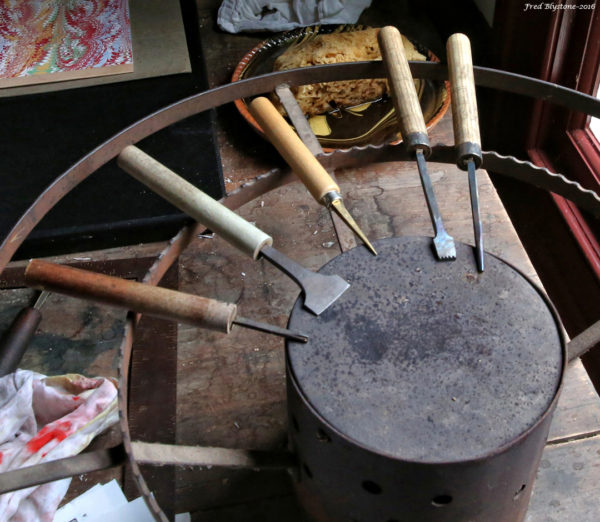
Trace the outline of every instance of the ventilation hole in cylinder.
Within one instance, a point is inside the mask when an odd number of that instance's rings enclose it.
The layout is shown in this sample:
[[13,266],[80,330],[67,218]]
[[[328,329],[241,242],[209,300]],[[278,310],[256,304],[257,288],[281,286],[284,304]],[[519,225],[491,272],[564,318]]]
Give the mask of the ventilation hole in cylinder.
[[374,482],[369,480],[366,480],[362,482],[362,486],[364,490],[372,494],[380,494],[382,493],[382,489],[380,485]]
[[526,484],[522,484],[522,485],[518,491],[514,494],[513,500],[515,500],[515,501],[519,499],[525,490],[526,488]]
[[299,425],[297,419],[292,415],[291,417],[292,425],[295,431],[298,432],[300,431]]
[[453,499],[452,496],[448,495],[438,495],[432,499],[432,505],[436,507],[442,507],[446,506],[451,503]]
[[309,467],[305,464],[303,464],[303,468],[304,472],[308,478],[312,478],[313,477],[312,472]]
[[317,438],[319,441],[328,443],[331,442],[331,439],[329,435],[323,430],[319,428],[317,432]]

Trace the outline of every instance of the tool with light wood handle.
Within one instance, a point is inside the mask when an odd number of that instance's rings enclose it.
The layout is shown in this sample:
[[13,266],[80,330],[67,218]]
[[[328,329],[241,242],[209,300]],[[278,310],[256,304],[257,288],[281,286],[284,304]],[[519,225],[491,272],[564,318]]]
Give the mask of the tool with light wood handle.
[[269,324],[259,323],[237,316],[237,305],[177,291],[66,266],[34,259],[29,262],[25,272],[25,281],[27,285],[33,287],[138,312],[152,316],[223,332],[229,333],[233,324],[260,330],[302,342],[306,342],[307,337]]
[[377,255],[376,251],[360,228],[344,206],[339,185],[333,179],[268,99],[264,97],[257,97],[249,105],[249,110],[267,137],[302,181],[317,202],[335,211],[363,242],[373,254]]
[[272,247],[272,238],[254,226],[136,147],[132,145],[123,149],[117,160],[119,166],[128,173],[184,212],[216,233],[248,255],[255,259],[262,256],[292,278],[304,291],[304,306],[318,316],[332,304],[350,287],[340,276],[319,274],[306,269]]
[[451,260],[456,259],[456,251],[453,239],[445,230],[428,172],[425,158],[431,153],[431,148],[424,119],[416,90],[404,49],[401,35],[397,28],[390,26],[386,26],[379,31],[378,38],[380,49],[387,72],[387,76],[403,140],[409,151],[414,151],[425,197],[435,233],[433,241],[435,251],[439,260]]
[[476,173],[482,162],[482,155],[474,77],[470,43],[468,37],[463,34],[457,33],[450,36],[447,42],[448,65],[451,91],[454,133],[458,167],[468,171],[468,176],[476,249],[476,259],[479,272],[484,272],[484,258],[482,225]]

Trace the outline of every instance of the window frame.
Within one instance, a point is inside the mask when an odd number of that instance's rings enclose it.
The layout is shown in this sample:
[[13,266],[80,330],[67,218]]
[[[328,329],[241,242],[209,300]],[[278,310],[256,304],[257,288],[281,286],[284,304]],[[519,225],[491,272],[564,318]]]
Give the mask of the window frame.
[[[590,116],[538,101],[534,106],[526,147],[530,159],[536,164],[564,174],[571,179],[578,181],[584,187],[600,193],[600,143],[589,127]],[[552,20],[542,66],[542,79],[563,85],[595,96],[600,78],[600,9],[586,10],[558,10]],[[590,225],[583,213],[572,203],[559,196],[551,194],[560,213],[571,230],[585,257],[596,276],[600,279],[600,227]],[[577,1],[573,5],[585,5],[585,2]],[[576,60],[568,57],[581,57]]]

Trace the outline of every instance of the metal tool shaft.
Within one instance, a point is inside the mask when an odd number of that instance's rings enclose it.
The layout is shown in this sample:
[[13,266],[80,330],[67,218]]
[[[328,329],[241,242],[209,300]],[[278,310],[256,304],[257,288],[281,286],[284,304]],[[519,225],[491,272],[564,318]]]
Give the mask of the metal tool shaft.
[[434,192],[432,183],[428,172],[424,152],[420,149],[415,149],[417,164],[423,190],[435,233],[434,244],[436,252],[440,260],[450,260],[456,258],[456,251],[453,239],[445,230]]
[[308,341],[308,337],[302,334],[293,332],[287,329],[278,327],[277,326],[248,319],[243,317],[237,316],[233,321],[234,324],[247,328],[268,333],[279,336],[302,343],[306,343]]
[[473,225],[476,248],[476,257],[478,272],[484,272],[484,254],[483,239],[482,222],[480,212],[480,208],[478,188],[476,173],[476,167],[474,161],[471,159],[467,161],[469,189],[473,219]]

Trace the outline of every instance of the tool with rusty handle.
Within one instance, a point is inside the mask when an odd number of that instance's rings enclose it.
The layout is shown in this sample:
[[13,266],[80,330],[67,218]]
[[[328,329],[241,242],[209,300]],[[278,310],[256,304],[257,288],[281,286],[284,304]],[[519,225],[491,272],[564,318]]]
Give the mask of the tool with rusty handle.
[[389,25],[380,30],[378,37],[381,52],[386,69],[389,84],[404,143],[409,151],[414,151],[425,197],[435,233],[433,243],[437,257],[441,260],[451,260],[456,259],[456,251],[453,239],[445,230],[435,196],[431,180],[428,173],[425,157],[430,155],[431,148],[424,119],[407,59],[405,53],[401,35],[397,28]]
[[35,259],[29,262],[25,272],[25,281],[28,286],[67,295],[142,313],[152,316],[219,331],[229,333],[233,324],[262,331],[306,343],[308,337],[286,329],[237,316],[237,305],[177,291],[66,266]]
[[460,169],[468,171],[468,177],[476,250],[476,260],[479,273],[484,271],[484,258],[482,225],[476,174],[476,169],[481,166],[482,158],[474,77],[470,42],[467,36],[459,32],[450,36],[447,42],[447,49],[449,76],[451,89],[453,122],[456,152],[457,152],[457,165]]
[[262,231],[216,201],[196,187],[136,147],[132,145],[123,149],[118,158],[119,166],[139,181],[147,186],[184,212],[216,233],[254,259],[263,256],[295,281],[305,293],[304,306],[316,315],[320,314],[332,304],[349,288],[349,284],[337,275],[324,275],[313,272],[303,267],[272,247],[272,238]]
[[0,340],[0,377],[14,372],[17,368],[42,318],[40,309],[46,300],[49,294],[48,292],[41,292],[33,305],[22,309],[17,315],[7,330],[5,331]]
[[339,186],[332,178],[269,100],[264,97],[257,97],[249,105],[250,112],[256,120],[270,141],[302,181],[317,202],[335,211],[341,218],[363,242],[374,255],[378,255],[374,248],[345,207]]

